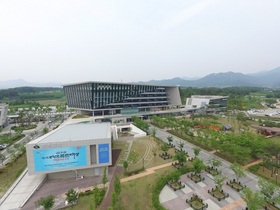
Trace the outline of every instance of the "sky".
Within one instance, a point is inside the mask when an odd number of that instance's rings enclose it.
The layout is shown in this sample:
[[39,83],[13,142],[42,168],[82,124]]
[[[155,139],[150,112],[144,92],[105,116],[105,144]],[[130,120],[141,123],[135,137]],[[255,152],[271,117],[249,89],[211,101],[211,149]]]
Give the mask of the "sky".
[[39,0],[0,0],[0,81],[23,79],[29,82],[43,83],[48,82],[70,83],[90,81],[129,82],[169,79],[176,77],[202,77],[212,73],[226,72],[231,71],[249,74],[276,68],[280,66],[280,0],[274,0]]

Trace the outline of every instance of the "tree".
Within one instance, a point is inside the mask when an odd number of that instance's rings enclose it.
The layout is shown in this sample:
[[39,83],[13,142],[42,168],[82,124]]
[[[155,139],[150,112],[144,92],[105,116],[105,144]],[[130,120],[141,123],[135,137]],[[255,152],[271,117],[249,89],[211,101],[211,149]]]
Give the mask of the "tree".
[[69,204],[73,204],[77,202],[79,194],[73,189],[71,189],[67,191],[65,195],[66,195],[66,199],[68,203]]
[[43,207],[45,210],[49,210],[53,207],[55,202],[54,197],[53,195],[49,195],[46,197],[42,197],[38,200],[35,203],[36,207],[43,206]]
[[45,126],[43,130],[43,134],[44,134],[48,133],[49,129],[46,127]]
[[113,209],[115,209],[117,205],[119,200],[119,196],[117,195],[116,191],[113,191],[112,196],[112,205]]
[[258,191],[254,192],[249,188],[248,189],[247,187],[242,190],[242,197],[243,199],[246,203],[249,210],[256,210],[263,209],[264,203],[265,205],[265,200],[262,194]]
[[123,163],[123,167],[124,167],[126,173],[128,166],[128,161],[124,161]]
[[237,182],[238,182],[239,178],[243,177],[244,175],[245,177],[245,174],[241,166],[242,165],[237,164],[239,163],[234,162],[230,167],[231,170],[235,173]]
[[264,196],[266,200],[270,203],[280,204],[280,198],[279,196],[280,192],[280,188],[274,184],[264,179],[260,178],[258,181],[258,185],[260,189],[260,191]]
[[220,190],[222,190],[222,186],[226,178],[225,176],[221,174],[218,174],[214,176],[214,180],[216,187]]
[[185,144],[185,142],[181,141],[179,143],[179,147],[181,151],[182,151]]
[[193,149],[195,157],[196,158],[199,154],[201,150],[200,148],[196,147],[193,148]]
[[114,180],[114,190],[117,194],[118,196],[121,192],[121,184],[120,180],[118,176],[116,176]]
[[173,141],[173,136],[168,136],[167,139],[169,144],[171,144]]
[[108,181],[107,174],[107,167],[104,167],[103,175],[102,179],[102,183],[103,183],[105,189],[105,185]]
[[155,140],[156,136],[156,129],[154,127],[151,132],[151,135]]
[[180,165],[183,165],[186,161],[186,155],[184,151],[179,151],[174,155],[174,159],[178,161]]
[[216,167],[214,168],[221,166],[222,164],[222,162],[214,157],[212,158],[207,161],[207,165],[211,168],[212,167]]
[[193,170],[194,170],[196,174],[198,174],[203,170],[206,168],[206,167],[203,161],[198,158],[195,158],[192,163],[193,165]]
[[161,146],[161,150],[165,152],[167,152],[169,149],[169,147],[167,143],[163,143]]
[[1,153],[0,154],[0,160],[3,166],[4,159],[5,161],[6,156]]

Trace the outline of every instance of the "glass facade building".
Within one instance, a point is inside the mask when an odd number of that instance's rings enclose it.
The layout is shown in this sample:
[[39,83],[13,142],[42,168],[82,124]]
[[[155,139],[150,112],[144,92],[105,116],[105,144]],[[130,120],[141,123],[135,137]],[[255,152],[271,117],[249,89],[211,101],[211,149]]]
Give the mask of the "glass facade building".
[[84,82],[86,83],[81,83],[65,85],[63,87],[69,108],[78,110],[91,112],[95,115],[129,114],[142,112],[162,110],[166,110],[174,106],[181,106],[181,100],[178,86],[160,86],[156,85],[134,84],[117,83],[99,82]]

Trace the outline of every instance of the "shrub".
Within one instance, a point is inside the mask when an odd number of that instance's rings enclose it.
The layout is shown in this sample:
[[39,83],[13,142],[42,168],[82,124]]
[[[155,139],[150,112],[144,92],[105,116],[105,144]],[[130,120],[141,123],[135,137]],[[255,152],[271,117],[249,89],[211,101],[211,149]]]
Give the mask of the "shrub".
[[137,174],[145,170],[143,167],[142,168],[131,171],[126,171],[125,174],[127,176],[129,176]]
[[260,165],[258,164],[254,165],[253,165],[248,168],[250,172],[254,173],[258,173],[257,172],[259,169]]

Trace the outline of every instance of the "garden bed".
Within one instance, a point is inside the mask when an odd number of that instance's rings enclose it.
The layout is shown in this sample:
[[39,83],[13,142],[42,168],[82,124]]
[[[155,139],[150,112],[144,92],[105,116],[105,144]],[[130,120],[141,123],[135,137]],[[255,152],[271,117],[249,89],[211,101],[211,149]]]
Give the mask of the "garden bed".
[[192,208],[196,210],[200,210],[204,208],[208,208],[208,204],[203,202],[203,201],[199,196],[194,194],[191,198],[190,200],[186,199],[186,203],[188,203]]
[[184,186],[186,185],[182,184],[183,183],[179,180],[177,181],[175,180],[169,180],[167,183],[167,185],[173,189],[174,191],[179,190],[186,187]]
[[204,170],[214,176],[219,174],[220,173],[216,168],[210,167],[212,168],[208,167]]
[[212,190],[208,190],[208,193],[212,195],[214,197],[218,199],[218,201],[222,201],[221,200],[226,198],[229,197],[229,194],[224,192],[224,191],[217,188],[213,188]]
[[190,179],[196,183],[203,181],[205,179],[203,176],[202,178],[200,174],[191,173],[190,175],[187,175]]
[[244,188],[245,186],[246,185],[242,185],[240,182],[236,182],[235,180],[232,181],[231,179],[230,182],[225,183],[228,185],[233,189],[237,190],[238,192]]

